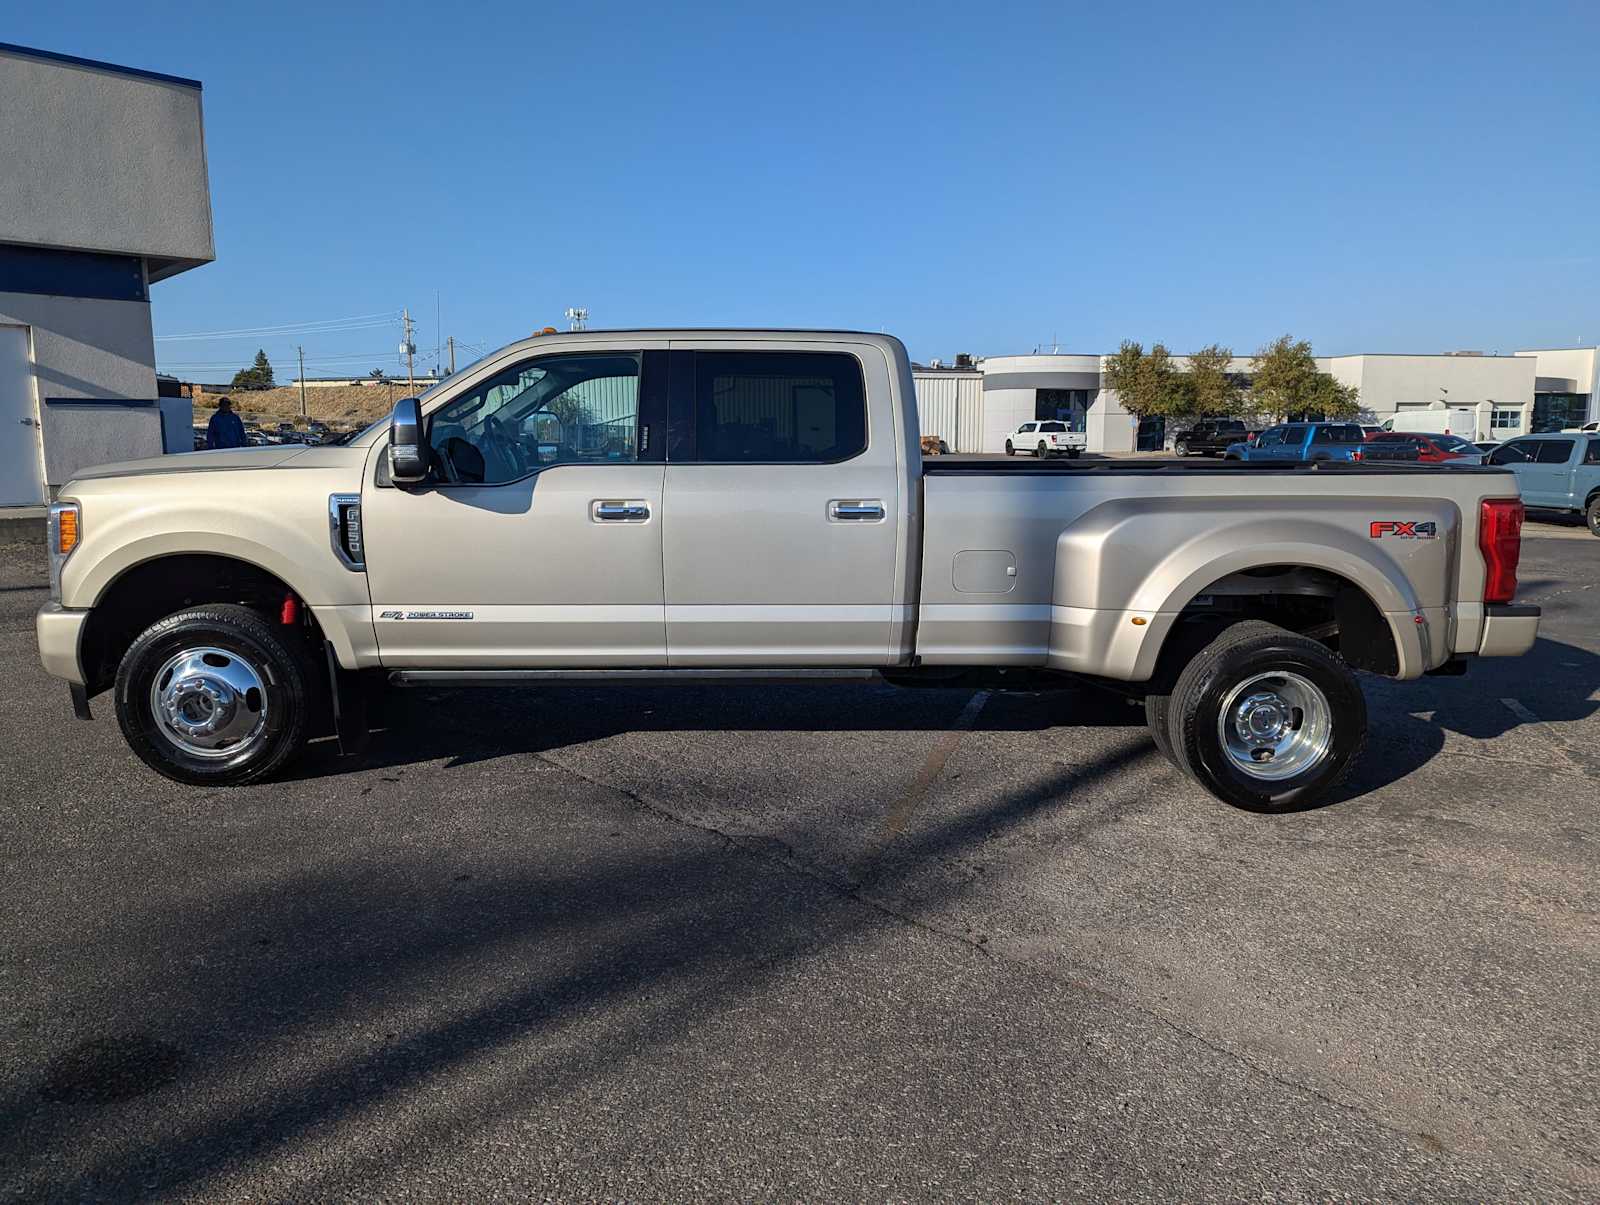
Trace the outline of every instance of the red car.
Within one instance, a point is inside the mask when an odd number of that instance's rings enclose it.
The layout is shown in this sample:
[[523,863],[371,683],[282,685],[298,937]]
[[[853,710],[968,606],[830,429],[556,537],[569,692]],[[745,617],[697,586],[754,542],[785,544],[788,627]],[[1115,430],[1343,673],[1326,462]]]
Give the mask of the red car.
[[1419,462],[1426,463],[1482,463],[1484,458],[1483,450],[1461,436],[1449,434],[1389,431],[1368,435],[1367,443],[1401,443],[1417,448]]

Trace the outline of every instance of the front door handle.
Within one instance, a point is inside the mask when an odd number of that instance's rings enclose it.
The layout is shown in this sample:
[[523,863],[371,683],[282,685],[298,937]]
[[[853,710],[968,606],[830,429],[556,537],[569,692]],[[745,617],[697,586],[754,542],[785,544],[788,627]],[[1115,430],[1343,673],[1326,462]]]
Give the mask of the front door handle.
[[597,522],[627,522],[636,523],[648,521],[650,514],[649,504],[643,500],[594,500],[591,505],[591,518]]
[[882,520],[885,516],[885,507],[881,501],[868,499],[856,500],[835,500],[828,502],[828,517],[834,521],[873,522]]

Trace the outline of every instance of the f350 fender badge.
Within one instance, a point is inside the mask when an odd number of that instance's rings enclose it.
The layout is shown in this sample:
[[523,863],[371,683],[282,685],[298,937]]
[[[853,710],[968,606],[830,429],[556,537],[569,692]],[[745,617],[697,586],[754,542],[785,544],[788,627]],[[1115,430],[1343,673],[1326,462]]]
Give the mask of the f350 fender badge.
[[1437,539],[1437,524],[1433,521],[1374,521],[1370,523],[1369,534],[1372,539],[1391,537],[1406,539]]
[[422,611],[382,610],[379,619],[392,620],[472,620],[475,614],[470,611]]

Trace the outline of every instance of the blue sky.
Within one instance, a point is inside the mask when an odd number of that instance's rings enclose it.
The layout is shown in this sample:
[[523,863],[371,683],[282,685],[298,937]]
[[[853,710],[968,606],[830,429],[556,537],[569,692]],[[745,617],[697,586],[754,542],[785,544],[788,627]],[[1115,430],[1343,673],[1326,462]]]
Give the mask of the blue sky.
[[[413,310],[425,359],[442,334],[493,347],[587,304],[595,325],[827,325],[889,330],[918,357],[1016,353],[1058,341],[1063,351],[1107,351],[1127,337],[1186,351],[1216,339],[1244,352],[1287,330],[1324,352],[1491,350],[1600,342],[1600,4],[1553,4],[949,5],[850,4],[132,5],[66,2],[9,8],[6,40],[202,79],[218,261],[152,289],[158,336]],[[304,337],[312,374],[394,366],[399,324]],[[243,361],[262,343],[284,379],[295,337],[157,343],[161,365]]]

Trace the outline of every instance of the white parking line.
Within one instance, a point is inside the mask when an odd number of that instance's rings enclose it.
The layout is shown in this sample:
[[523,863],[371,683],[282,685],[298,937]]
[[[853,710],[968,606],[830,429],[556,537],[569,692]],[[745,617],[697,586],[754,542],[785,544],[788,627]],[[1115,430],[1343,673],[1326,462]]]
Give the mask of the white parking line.
[[1532,726],[1543,733],[1548,741],[1554,745],[1556,750],[1567,763],[1576,769],[1583,770],[1587,768],[1575,758],[1565,738],[1551,726],[1518,700],[1513,698],[1501,698],[1501,703],[1526,725]]

